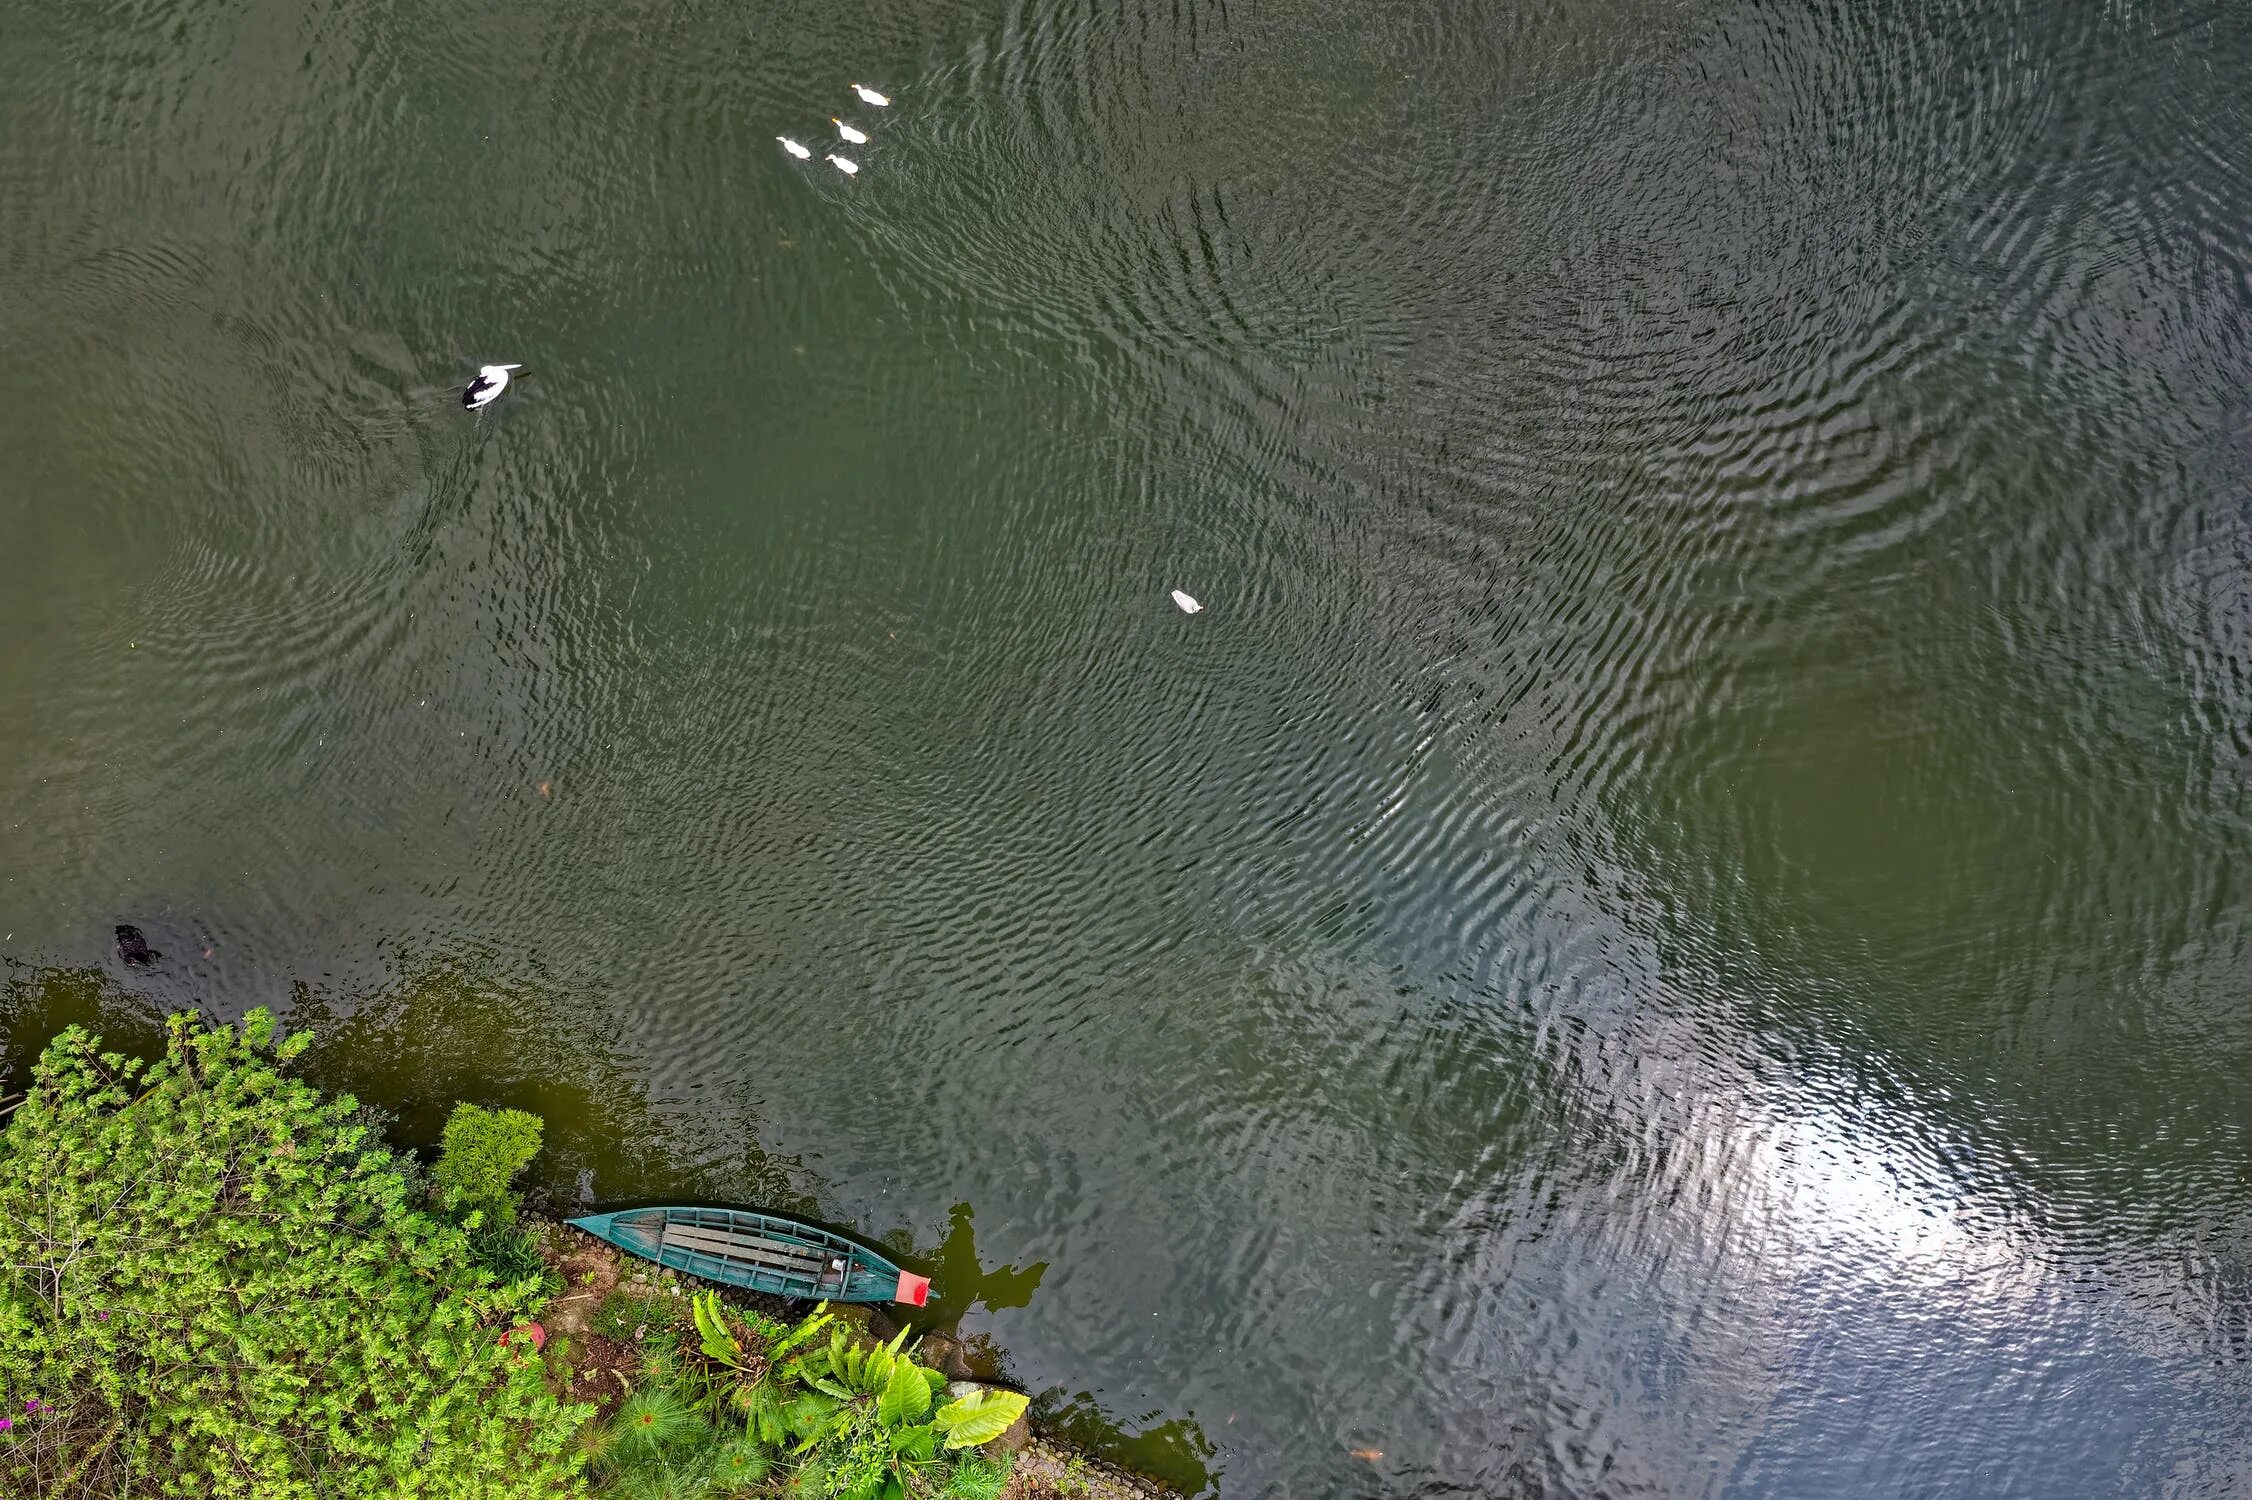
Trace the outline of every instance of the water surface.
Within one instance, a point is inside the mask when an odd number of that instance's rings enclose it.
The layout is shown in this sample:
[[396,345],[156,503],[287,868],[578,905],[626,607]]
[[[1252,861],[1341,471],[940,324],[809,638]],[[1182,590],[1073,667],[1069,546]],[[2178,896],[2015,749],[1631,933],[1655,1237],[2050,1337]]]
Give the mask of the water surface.
[[[26,966],[107,967],[145,1005],[299,1003],[337,1038],[326,1064],[425,1131],[454,1094],[527,1103],[555,1120],[548,1186],[610,1205],[679,1193],[801,1202],[931,1248],[970,1205],[981,1263],[1046,1270],[967,1312],[1030,1387],[1168,1443],[1230,1495],[2232,1496],[2252,1488],[2252,968],[2244,887],[2252,704],[2252,18],[2240,6],[894,3],[0,3],[0,951]],[[782,157],[778,131],[821,142],[853,78],[893,93],[857,181]],[[18,968],[16,1031],[86,1000],[86,978]],[[471,418],[457,391],[486,360],[529,366],[498,407]],[[114,921],[139,923],[166,961],[128,976],[108,943]]]

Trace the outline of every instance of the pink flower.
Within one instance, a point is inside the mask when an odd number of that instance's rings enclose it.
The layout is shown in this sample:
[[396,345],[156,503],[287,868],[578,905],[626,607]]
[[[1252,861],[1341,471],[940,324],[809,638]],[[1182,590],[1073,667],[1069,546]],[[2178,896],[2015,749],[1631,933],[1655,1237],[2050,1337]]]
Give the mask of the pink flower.
[[25,1403],[27,1412],[34,1414],[43,1409],[42,1403],[35,1399],[27,1398]]
[[0,1432],[12,1430],[13,1424],[13,1420],[5,1417],[0,1417]]

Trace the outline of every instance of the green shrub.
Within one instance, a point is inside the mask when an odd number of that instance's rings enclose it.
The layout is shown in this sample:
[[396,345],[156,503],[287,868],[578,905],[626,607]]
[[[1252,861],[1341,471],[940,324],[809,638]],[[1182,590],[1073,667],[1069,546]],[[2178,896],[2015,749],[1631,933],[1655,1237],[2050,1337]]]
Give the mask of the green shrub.
[[[997,1500],[1006,1488],[1013,1471],[1014,1455],[1003,1453],[991,1458],[976,1456],[966,1458],[948,1475],[943,1488],[938,1492],[943,1500]],[[1071,1494],[1070,1479],[1075,1471],[1068,1469],[1063,1493]],[[1085,1493],[1087,1487],[1083,1479],[1078,1482],[1078,1493]]]
[[457,1105],[444,1128],[440,1156],[432,1174],[444,1207],[458,1215],[480,1212],[484,1226],[501,1229],[513,1224],[516,1211],[510,1183],[540,1150],[543,1126],[538,1116],[511,1109],[489,1110],[466,1102]]
[[706,1293],[692,1303],[706,1375],[725,1371],[733,1386],[716,1409],[741,1413],[746,1438],[796,1460],[789,1491],[808,1500],[897,1500],[936,1495],[989,1500],[1006,1484],[1010,1463],[967,1452],[1001,1435],[1027,1408],[1024,1394],[984,1386],[940,1403],[948,1384],[942,1374],[918,1363],[905,1348],[910,1332],[903,1328],[886,1344],[856,1341],[822,1304],[792,1328],[768,1337],[762,1328],[755,1350],[739,1337],[714,1296]]
[[18,1415],[0,1442],[0,1495],[208,1496],[218,1500],[506,1500],[577,1494],[575,1437],[589,1409],[559,1403],[527,1349],[500,1347],[496,1336],[533,1309],[536,1281],[501,1282],[474,1262],[463,1230],[417,1210],[396,1158],[369,1137],[350,1096],[328,1100],[278,1067],[304,1048],[307,1033],[273,1046],[271,1015],[254,1011],[239,1034],[171,1018],[164,1058],[144,1068],[74,1026],[57,1038],[37,1065],[29,1098],[0,1134],[0,1396]]
[[481,1223],[478,1228],[468,1231],[471,1253],[476,1263],[491,1271],[500,1282],[511,1283],[531,1279],[541,1283],[543,1301],[560,1291],[560,1281],[549,1269],[541,1253],[539,1237],[531,1231],[505,1227],[487,1227]]
[[718,1468],[717,1454],[727,1446],[678,1395],[663,1383],[651,1383],[625,1401],[611,1419],[595,1430],[588,1447],[603,1493],[630,1497],[703,1495],[712,1488]]

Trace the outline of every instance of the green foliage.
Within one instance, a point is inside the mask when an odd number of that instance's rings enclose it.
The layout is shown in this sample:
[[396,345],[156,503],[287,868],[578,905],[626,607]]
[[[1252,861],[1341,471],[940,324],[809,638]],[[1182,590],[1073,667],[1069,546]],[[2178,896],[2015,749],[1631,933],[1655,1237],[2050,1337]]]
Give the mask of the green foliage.
[[511,1109],[488,1110],[466,1102],[457,1105],[444,1128],[440,1156],[432,1174],[443,1205],[458,1216],[477,1211],[486,1226],[503,1227],[513,1224],[516,1210],[510,1186],[515,1175],[533,1159],[540,1147],[544,1124],[537,1116]]
[[592,1330],[616,1341],[640,1343],[646,1353],[653,1352],[662,1358],[669,1358],[680,1344],[686,1312],[679,1299],[621,1285],[611,1291],[593,1314]]
[[469,1231],[470,1250],[476,1262],[490,1271],[505,1284],[531,1279],[543,1283],[543,1297],[552,1296],[560,1285],[550,1280],[551,1274],[541,1253],[538,1236],[529,1231],[503,1227],[486,1227],[483,1223]]
[[692,1320],[700,1338],[701,1353],[735,1370],[749,1370],[752,1356],[726,1322],[715,1291],[705,1290],[691,1299]]
[[[998,1500],[1007,1486],[1014,1467],[1014,1455],[1002,1454],[992,1458],[977,1456],[966,1457],[957,1465],[938,1492],[940,1500]],[[1082,1478],[1079,1492],[1084,1493],[1086,1484]],[[1067,1476],[1075,1472],[1067,1467]]]
[[[686,1299],[641,1297],[621,1287],[595,1313],[595,1330],[639,1335],[648,1360],[639,1389],[591,1442],[594,1472],[605,1495],[726,1497],[785,1493],[803,1500],[996,1500],[1011,1473],[1011,1458],[967,1451],[1005,1430],[1027,1406],[1021,1394],[982,1388],[942,1405],[945,1377],[913,1360],[905,1330],[883,1345],[855,1339],[824,1303],[791,1327],[726,1304],[710,1290]],[[677,1343],[666,1343],[667,1328],[682,1329]]]
[[632,1450],[659,1451],[673,1447],[693,1434],[697,1425],[693,1412],[668,1388],[656,1387],[636,1394],[626,1401],[612,1419],[611,1424],[623,1445]]
[[863,1396],[880,1397],[890,1385],[895,1371],[903,1367],[925,1382],[924,1400],[915,1415],[928,1408],[928,1395],[945,1384],[943,1376],[917,1365],[900,1353],[909,1331],[902,1329],[888,1345],[863,1346],[852,1343],[842,1328],[834,1329],[829,1343],[792,1359],[784,1368],[790,1377],[845,1402]]
[[932,1407],[932,1387],[911,1360],[901,1359],[895,1363],[878,1399],[877,1413],[885,1427],[896,1428],[918,1422]]
[[835,1321],[835,1316],[828,1311],[828,1302],[822,1301],[812,1312],[774,1341],[769,1350],[770,1358],[778,1362],[798,1347],[811,1341],[822,1329]]
[[1022,1393],[990,1387],[979,1387],[955,1399],[939,1410],[934,1419],[935,1424],[944,1434],[944,1446],[951,1451],[983,1444],[1001,1436],[1027,1409],[1030,1399]]
[[590,1326],[593,1331],[616,1342],[631,1342],[636,1336],[637,1330],[648,1321],[647,1299],[632,1293],[621,1286],[615,1288],[606,1295],[590,1318]]
[[740,1493],[763,1480],[772,1468],[773,1460],[761,1445],[747,1437],[738,1437],[724,1442],[711,1453],[710,1482],[723,1493]]
[[0,1389],[10,1401],[38,1403],[0,1443],[0,1495],[205,1495],[216,1500],[478,1500],[570,1494],[576,1490],[574,1438],[588,1412],[556,1401],[528,1348],[499,1346],[496,1335],[533,1310],[537,1280],[503,1282],[475,1262],[464,1231],[418,1210],[398,1160],[369,1135],[352,1097],[327,1099],[280,1067],[304,1049],[309,1033],[275,1044],[273,1017],[258,1010],[238,1032],[171,1018],[164,1057],[150,1065],[109,1052],[78,1027],[63,1032],[37,1064],[29,1098],[0,1134]]
[[761,1380],[742,1388],[732,1396],[731,1409],[743,1421],[746,1434],[751,1441],[768,1448],[778,1447],[789,1438],[791,1430],[787,1400],[774,1380]]
[[587,1447],[603,1492],[629,1497],[686,1497],[710,1494],[718,1472],[715,1456],[726,1444],[669,1385],[652,1383],[630,1397],[609,1421],[599,1426]]

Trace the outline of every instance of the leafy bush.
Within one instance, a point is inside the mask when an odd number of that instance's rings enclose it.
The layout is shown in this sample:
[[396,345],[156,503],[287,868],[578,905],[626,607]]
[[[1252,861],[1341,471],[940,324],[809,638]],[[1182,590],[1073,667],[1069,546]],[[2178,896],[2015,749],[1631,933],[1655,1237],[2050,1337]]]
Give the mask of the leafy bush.
[[672,1389],[654,1384],[628,1398],[610,1420],[595,1430],[586,1446],[604,1491],[632,1497],[684,1497],[704,1494],[711,1488],[722,1445],[720,1439]]
[[740,1422],[742,1437],[729,1443],[730,1453],[747,1444],[794,1463],[789,1493],[812,1500],[890,1500],[943,1495],[965,1500],[990,1500],[1006,1484],[1009,1462],[956,1453],[998,1437],[1024,1410],[1028,1399],[1019,1393],[980,1388],[940,1405],[945,1376],[917,1363],[906,1350],[907,1330],[878,1346],[851,1339],[824,1304],[788,1330],[757,1314],[734,1318],[713,1293],[705,1291],[689,1303],[698,1345],[675,1375],[691,1406],[726,1427]]
[[541,1283],[543,1301],[561,1288],[541,1253],[539,1237],[533,1232],[511,1228],[488,1228],[481,1224],[468,1232],[471,1254],[477,1264],[492,1272],[501,1283],[509,1284],[530,1279]]
[[231,1500],[493,1500],[577,1493],[575,1438],[588,1410],[556,1401],[528,1349],[500,1347],[496,1336],[532,1309],[536,1281],[501,1282],[474,1262],[463,1230],[416,1210],[397,1160],[356,1122],[353,1098],[326,1099],[279,1068],[305,1047],[305,1032],[274,1046],[272,1016],[258,1010],[238,1033],[171,1018],[164,1057],[152,1066],[109,1052],[79,1027],[60,1034],[37,1065],[29,1098],[0,1135],[0,1397],[19,1414],[0,1440],[0,1495],[179,1495]]
[[441,1153],[433,1174],[443,1205],[455,1214],[480,1213],[483,1225],[494,1229],[513,1225],[516,1211],[509,1184],[540,1150],[543,1124],[539,1117],[515,1109],[490,1110],[468,1103],[458,1103],[443,1130]]
[[993,1458],[971,1456],[961,1461],[948,1477],[943,1488],[938,1491],[943,1500],[997,1500],[1006,1488],[1014,1467],[1014,1456],[1005,1453]]

